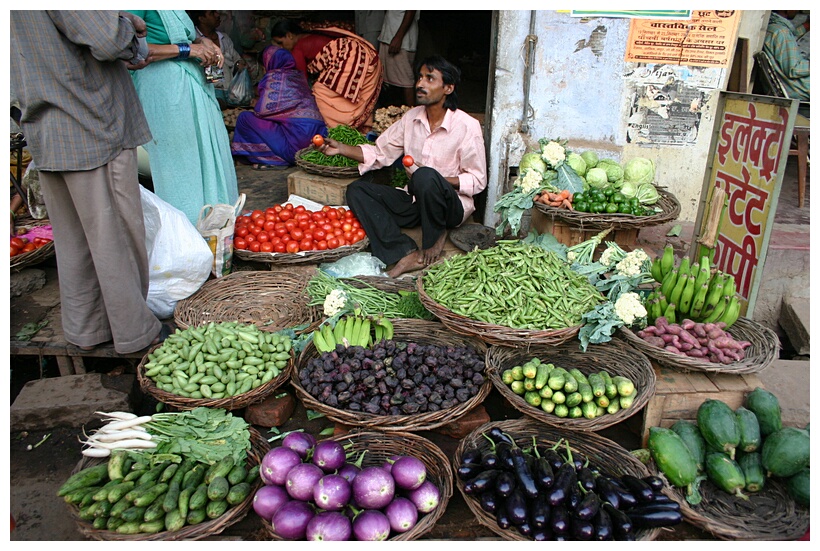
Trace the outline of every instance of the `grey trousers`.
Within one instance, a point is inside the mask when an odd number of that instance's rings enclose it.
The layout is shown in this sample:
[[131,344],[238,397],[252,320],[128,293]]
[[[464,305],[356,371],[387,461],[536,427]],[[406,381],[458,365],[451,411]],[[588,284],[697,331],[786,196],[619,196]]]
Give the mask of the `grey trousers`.
[[145,349],[159,333],[162,324],[148,307],[146,301],[149,279],[144,223],[137,172],[137,154],[135,149],[127,149],[106,165],[90,171],[40,172],[42,190],[47,210],[53,229],[60,290],[63,331],[67,341],[78,346],[93,346],[113,339],[115,350],[123,355]]

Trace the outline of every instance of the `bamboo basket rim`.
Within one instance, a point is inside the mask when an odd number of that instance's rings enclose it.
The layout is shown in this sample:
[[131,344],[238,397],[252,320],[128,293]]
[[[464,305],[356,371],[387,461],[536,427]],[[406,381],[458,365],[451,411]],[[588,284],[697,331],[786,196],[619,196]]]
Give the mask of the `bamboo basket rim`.
[[620,333],[629,343],[649,357],[663,366],[686,372],[691,371],[697,371],[713,373],[744,374],[758,373],[764,370],[778,358],[780,349],[779,338],[774,331],[745,317],[741,317],[726,331],[738,339],[748,341],[753,344],[746,349],[746,354],[743,360],[729,364],[712,363],[701,359],[678,355],[649,344],[626,327],[620,327]]
[[[440,493],[438,506],[431,513],[420,514],[417,524],[406,532],[393,536],[385,541],[412,541],[429,532],[443,515],[453,494],[453,471],[448,457],[437,445],[425,437],[409,432],[397,432],[387,433],[359,428],[354,428],[347,433],[330,438],[343,444],[352,443],[351,450],[357,452],[367,450],[361,466],[377,466],[393,455],[412,454],[421,460],[427,468],[427,479],[435,483]],[[281,537],[275,534],[269,522],[263,522],[265,532],[272,540],[285,541]],[[379,449],[384,443],[385,451]],[[388,448],[394,444],[395,448]]]
[[356,178],[360,176],[358,165],[347,167],[337,167],[321,165],[307,161],[302,158],[304,154],[314,149],[311,145],[297,151],[294,156],[296,165],[306,172],[319,175],[337,178]]
[[[304,293],[308,279],[307,275],[278,271],[237,271],[222,277],[209,280],[190,296],[177,302],[174,311],[174,321],[178,327],[184,329],[191,326],[199,326],[210,322],[237,321],[241,323],[253,323],[262,330],[274,332],[289,327],[310,323],[315,316]],[[275,312],[279,317],[276,321],[268,314]]]
[[610,227],[614,230],[635,229],[663,224],[677,219],[681,211],[681,206],[677,198],[665,189],[655,186],[660,196],[656,205],[661,208],[662,212],[644,216],[638,216],[621,213],[589,213],[555,207],[536,202],[534,205],[537,210],[551,217],[553,221],[557,219],[571,227],[583,230],[603,230]]
[[[387,432],[407,432],[431,430],[451,422],[463,416],[482,403],[492,389],[492,384],[486,374],[486,364],[484,370],[484,381],[478,393],[465,402],[452,407],[432,412],[427,412],[405,415],[380,415],[330,407],[313,397],[301,384],[298,373],[310,359],[319,356],[312,342],[308,342],[298,358],[291,376],[291,385],[306,408],[324,413],[327,418],[345,425]],[[414,335],[414,342],[425,344],[442,344],[444,337],[453,337],[447,344],[454,342],[472,346],[480,357],[486,357],[486,345],[477,339],[450,334],[442,324],[434,321],[414,319],[393,319],[394,329],[394,340],[403,341],[406,334]]]
[[415,281],[421,302],[429,311],[453,332],[470,337],[476,337],[490,345],[524,347],[529,347],[535,342],[543,344],[559,345],[572,339],[578,335],[582,325],[554,330],[536,330],[518,329],[475,320],[453,312],[432,299],[424,290],[423,275]]
[[[239,504],[230,508],[218,518],[209,520],[193,525],[186,525],[179,530],[172,532],[166,530],[153,534],[143,534],[127,535],[108,530],[98,530],[78,516],[79,510],[71,504],[66,504],[73,519],[79,531],[85,536],[91,539],[101,541],[169,541],[198,540],[219,534],[229,527],[245,518],[252,507],[254,495],[263,482],[258,478],[253,484],[248,497]],[[269,444],[255,428],[249,425],[248,429],[250,436],[251,447],[247,454],[248,460],[248,465],[252,466],[261,464],[261,460],[270,448]],[[90,459],[84,457],[75,468],[72,474],[87,466],[102,463],[101,459]]]
[[[516,409],[527,416],[547,425],[585,432],[605,429],[623,421],[640,412],[654,395],[656,386],[656,374],[648,358],[625,342],[614,338],[611,342],[600,344],[590,344],[585,352],[576,347],[565,344],[554,346],[535,346],[528,349],[501,347],[491,347],[487,352],[487,367],[490,379],[498,392]],[[592,419],[560,417],[528,404],[523,397],[516,394],[500,378],[504,369],[522,363],[533,356],[537,356],[544,362],[567,368],[576,367],[586,375],[604,369],[612,375],[624,375],[634,382],[637,394],[631,406],[627,409],[620,409],[614,414],[605,414]],[[572,365],[566,365],[566,357],[572,361]]]
[[[55,255],[55,245],[53,240],[48,243],[32,251],[16,255],[10,259],[10,268],[19,272],[23,269],[40,263]],[[17,217],[15,225],[16,228],[30,228],[49,225],[51,221],[47,218],[41,219],[36,219],[27,214]]]
[[[532,444],[532,437],[536,436],[539,443],[555,444],[560,438],[568,439],[573,453],[580,453],[589,459],[591,465],[610,471],[614,466],[623,468],[627,472],[641,478],[650,474],[649,469],[628,451],[615,442],[595,433],[581,432],[542,424],[527,416],[517,419],[489,422],[476,428],[459,442],[451,463],[455,471],[461,463],[460,458],[466,450],[475,447],[482,449],[489,449],[489,443],[481,434],[496,426],[512,437],[518,444],[527,446]],[[464,481],[459,478],[456,471],[454,478],[457,488],[479,523],[506,540],[521,541],[533,541],[518,532],[510,529],[502,529],[497,525],[495,517],[483,510],[475,497],[464,493]],[[649,541],[656,539],[660,532],[660,528],[636,530],[636,540]]]
[[361,240],[351,245],[342,246],[335,249],[303,251],[298,253],[288,253],[254,252],[242,249],[234,249],[234,255],[241,260],[246,261],[264,263],[275,265],[315,264],[335,261],[355,253],[363,251],[369,246],[369,239],[366,237]]
[[219,408],[231,411],[244,408],[262,400],[271,394],[280,387],[288,382],[294,369],[295,356],[292,350],[286,367],[276,376],[266,383],[260,385],[256,388],[240,394],[218,399],[201,399],[189,398],[165,391],[157,387],[153,380],[145,375],[145,366],[149,354],[163,345],[157,344],[150,348],[148,352],[141,360],[137,367],[137,378],[140,389],[162,403],[180,410],[190,410],[200,407]]

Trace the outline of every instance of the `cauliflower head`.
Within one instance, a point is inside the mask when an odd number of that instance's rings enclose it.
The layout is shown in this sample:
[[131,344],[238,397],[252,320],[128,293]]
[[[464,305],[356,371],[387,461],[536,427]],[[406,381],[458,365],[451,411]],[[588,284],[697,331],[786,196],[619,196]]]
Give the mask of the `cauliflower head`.
[[645,264],[650,261],[648,255],[641,249],[636,249],[626,254],[627,255],[616,264],[616,270],[619,274],[624,275],[629,277],[638,275],[645,271]]
[[529,169],[524,172],[524,175],[518,178],[516,184],[521,188],[523,192],[528,194],[540,188],[543,177],[536,169]]
[[344,309],[347,303],[347,295],[342,289],[333,289],[326,297],[323,306],[324,315],[328,317],[332,317]]
[[542,157],[551,167],[555,167],[566,159],[566,150],[562,145],[555,141],[549,141],[543,149],[542,153]]
[[618,316],[627,326],[632,325],[635,321],[646,317],[647,312],[639,295],[633,292],[628,292],[620,295],[614,305],[615,312]]

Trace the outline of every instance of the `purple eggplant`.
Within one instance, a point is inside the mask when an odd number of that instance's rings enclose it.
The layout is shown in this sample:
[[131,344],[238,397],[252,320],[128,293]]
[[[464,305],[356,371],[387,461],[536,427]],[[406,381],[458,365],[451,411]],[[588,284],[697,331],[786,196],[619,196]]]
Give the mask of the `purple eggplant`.
[[280,507],[291,499],[288,493],[282,486],[272,485],[263,485],[255,493],[252,504],[254,511],[262,518],[270,522],[274,514]]
[[355,462],[345,462],[338,470],[336,474],[338,474],[352,483],[353,479],[361,472],[363,459],[368,450],[364,450]]
[[301,457],[294,451],[289,448],[277,447],[270,450],[266,453],[261,462],[259,471],[260,477],[265,484],[274,485],[284,485],[289,471],[293,467],[302,463]]
[[396,459],[393,463],[391,473],[398,488],[406,490],[412,490],[417,488],[426,480],[427,472],[425,464],[419,459],[413,456],[405,455]]
[[338,442],[334,440],[324,440],[319,442],[314,446],[311,460],[313,464],[319,467],[326,473],[334,472],[343,466],[347,459],[344,447]]
[[428,479],[417,488],[408,492],[405,496],[413,502],[420,513],[428,513],[434,510],[439,504],[441,495],[438,487]]
[[353,496],[353,500],[357,506],[367,509],[380,509],[386,506],[393,498],[395,494],[395,482],[392,476],[380,467],[375,466],[371,466],[363,469],[354,479],[352,483]]
[[307,523],[305,537],[309,541],[347,541],[351,539],[352,533],[352,522],[345,514],[335,511],[325,511],[317,514]]
[[391,528],[390,523],[386,515],[379,510],[375,509],[365,509],[356,515],[352,523],[353,534],[356,540],[363,541],[384,541],[389,537]]
[[385,507],[384,512],[388,519],[391,527],[394,532],[403,533],[413,528],[416,524],[418,520],[418,511],[415,505],[408,499],[403,497],[397,496]]
[[352,490],[350,482],[342,476],[337,474],[327,474],[320,479],[313,490],[313,499],[317,506],[326,511],[341,511],[349,502],[352,495]]
[[305,502],[296,500],[291,500],[281,506],[272,517],[271,523],[274,533],[286,540],[301,540],[305,538],[307,526],[310,520],[314,518],[315,514],[311,505]]
[[308,457],[309,452],[316,445],[316,438],[311,434],[299,431],[294,431],[289,433],[283,438],[281,443],[282,447],[289,448],[296,452],[303,460]]
[[285,483],[285,487],[288,493],[294,500],[309,501],[313,499],[314,493],[314,489],[317,485],[320,479],[324,476],[324,472],[317,466],[311,463],[302,463],[292,468],[288,473]]

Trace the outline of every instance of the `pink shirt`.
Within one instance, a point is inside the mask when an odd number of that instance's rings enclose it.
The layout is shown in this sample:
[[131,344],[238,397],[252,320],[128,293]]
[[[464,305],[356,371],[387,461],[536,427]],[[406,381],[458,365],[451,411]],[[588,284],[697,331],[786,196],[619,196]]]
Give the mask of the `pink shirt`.
[[399,121],[393,124],[378,137],[374,145],[361,145],[364,162],[359,164],[359,174],[391,165],[398,158],[406,154],[410,154],[419,165],[434,168],[445,178],[458,177],[459,181],[458,195],[464,210],[463,224],[475,210],[473,196],[484,190],[487,184],[485,147],[480,122],[462,110],[447,110],[441,126],[431,133],[424,105],[411,108]]

